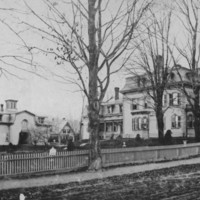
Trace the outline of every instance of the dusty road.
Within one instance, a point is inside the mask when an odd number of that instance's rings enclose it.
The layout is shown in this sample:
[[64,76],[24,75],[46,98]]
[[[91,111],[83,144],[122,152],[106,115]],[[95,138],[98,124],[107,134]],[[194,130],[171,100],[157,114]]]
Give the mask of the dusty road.
[[137,173],[133,174],[118,176],[113,177],[87,181],[83,182],[78,182],[70,183],[59,185],[28,188],[21,189],[3,190],[0,191],[0,200],[15,200],[19,199],[20,192],[26,195],[26,200],[69,200],[129,200],[139,200],[143,199],[154,200],[159,200],[163,199],[168,200],[193,200],[200,199],[200,164],[194,164],[192,165],[188,165],[169,168]]

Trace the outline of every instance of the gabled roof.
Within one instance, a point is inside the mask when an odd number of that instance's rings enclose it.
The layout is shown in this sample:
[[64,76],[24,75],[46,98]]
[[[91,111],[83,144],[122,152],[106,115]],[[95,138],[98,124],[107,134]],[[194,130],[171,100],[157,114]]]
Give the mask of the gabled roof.
[[37,116],[35,114],[29,111],[25,110],[17,112],[16,111],[16,115],[23,113],[27,113],[33,116]]
[[55,123],[57,124],[52,125],[54,124],[51,125],[55,127],[54,133],[55,132],[57,134],[58,134],[66,127],[64,126],[68,126],[71,130],[74,135],[75,133],[71,126],[67,120],[63,120],[59,122]]

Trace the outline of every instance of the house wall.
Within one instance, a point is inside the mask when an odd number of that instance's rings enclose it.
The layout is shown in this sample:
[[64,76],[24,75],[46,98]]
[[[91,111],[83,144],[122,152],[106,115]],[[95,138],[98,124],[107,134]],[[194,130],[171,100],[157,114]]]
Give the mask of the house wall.
[[19,140],[19,135],[22,129],[22,122],[23,120],[27,120],[28,122],[28,130],[31,130],[34,126],[35,128],[35,116],[32,115],[26,112],[22,112],[22,113],[16,115],[16,118],[14,124],[11,126],[10,141],[12,144],[17,145]]
[[[152,108],[147,108],[146,110],[143,105],[143,103],[146,97],[149,97],[143,92],[130,92],[124,96],[124,100],[123,105],[124,110],[123,114],[124,132],[123,137],[134,138],[135,138],[138,133],[141,137],[146,138],[150,137],[153,138],[157,138],[158,136],[157,122],[156,118],[155,113]],[[194,129],[191,129],[187,130],[186,111],[185,112],[186,104],[188,104],[186,97],[182,94],[181,95],[180,90],[176,89],[169,89],[163,94],[167,95],[167,100],[166,105],[162,108],[166,110],[164,114],[164,134],[169,128],[172,132],[172,136],[175,137],[180,137],[184,136],[187,131],[188,135],[189,136],[194,136]],[[149,127],[148,131],[146,130],[133,130],[132,125],[132,119],[135,117],[142,117],[144,116],[148,116],[149,120]],[[175,93],[180,93],[180,105],[175,106],[171,106],[169,103],[169,95]],[[173,128],[172,125],[172,116],[175,114],[181,117],[181,126],[177,128]],[[137,110],[132,110],[131,106],[133,101],[131,100],[133,99],[138,99],[138,106]],[[150,113],[148,114],[142,114],[144,110],[150,111]],[[152,100],[149,104],[150,106],[154,104]],[[141,110],[141,113],[135,114],[133,113],[136,112],[140,112]]]
[[89,136],[88,125],[89,121],[87,117],[83,117],[85,118],[82,120],[81,134],[81,138],[82,140],[91,138]]
[[6,125],[1,124],[0,127],[0,145],[7,145],[8,143],[8,141],[6,140],[8,136],[9,132],[9,127]]
[[140,136],[146,138],[148,135],[149,134],[147,130],[143,131],[142,130],[138,130],[136,131],[132,129],[132,119],[136,116],[147,116],[148,118],[148,115],[144,114],[146,115],[140,114],[136,115],[132,115],[131,112],[135,112],[132,109],[132,99],[138,99],[138,107],[137,111],[145,110],[144,109],[144,97],[145,97],[144,93],[139,93],[140,92],[136,93],[130,93],[124,96],[123,103],[123,137],[128,138],[135,138],[137,134],[140,134]]

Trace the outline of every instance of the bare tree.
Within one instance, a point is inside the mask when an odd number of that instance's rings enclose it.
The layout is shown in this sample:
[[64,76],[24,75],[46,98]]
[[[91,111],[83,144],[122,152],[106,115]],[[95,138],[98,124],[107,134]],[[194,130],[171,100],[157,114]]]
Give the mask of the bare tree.
[[[162,16],[161,15],[157,16],[152,12],[149,20],[144,24],[144,28],[145,34],[141,35],[140,39],[136,42],[137,50],[137,54],[131,61],[131,66],[127,68],[129,72],[133,73],[138,79],[143,90],[143,91],[148,98],[146,99],[151,99],[151,103],[150,107],[155,111],[156,119],[157,119],[158,135],[160,142],[163,142],[164,132],[164,114],[168,107],[163,107],[163,99],[164,93],[168,87],[169,83],[170,74],[173,69],[173,65],[174,63],[171,54],[171,49],[168,47],[171,46],[170,30],[171,24],[172,13],[170,10],[166,15]],[[136,67],[132,67],[133,66],[138,66]]]
[[[48,55],[52,56],[57,64],[63,67],[64,74],[53,73],[65,83],[76,84],[85,95],[88,101],[88,107],[89,127],[91,148],[90,153],[90,169],[95,168],[95,164],[97,160],[101,162],[101,156],[99,138],[99,113],[100,105],[104,97],[110,82],[111,75],[119,71],[125,64],[134,51],[129,49],[129,42],[138,36],[137,28],[144,19],[149,8],[152,4],[153,0],[137,0],[125,1],[127,0],[115,1],[90,0],[62,1],[56,2],[49,0],[42,0],[47,9],[45,13],[41,14],[36,12],[27,1],[24,1],[30,13],[37,21],[37,25],[29,21],[22,20],[19,24],[27,26],[28,29],[38,33],[42,38],[44,43],[48,43],[50,48],[43,48],[42,45],[32,45],[28,46],[29,51],[33,52],[38,50]],[[76,75],[77,78],[72,78]],[[27,48],[27,42],[25,47]]]
[[31,139],[35,146],[36,145],[39,143],[43,143],[41,144],[47,145],[49,137],[50,136],[49,133],[48,127],[32,127],[30,131],[31,135]]
[[[179,76],[182,81],[182,90],[187,99],[194,117],[194,123],[195,137],[197,141],[200,141],[200,106],[199,97],[200,84],[199,69],[200,51],[199,30],[200,26],[199,22],[200,8],[200,2],[197,0],[190,1],[188,0],[179,0],[181,1],[176,1],[176,5],[179,12],[177,16],[182,25],[183,29],[184,37],[184,45],[176,44],[176,47],[182,59],[190,71],[189,76],[190,81],[189,90],[188,89],[188,84],[185,84],[183,79],[179,73]],[[192,94],[190,93],[192,89]]]

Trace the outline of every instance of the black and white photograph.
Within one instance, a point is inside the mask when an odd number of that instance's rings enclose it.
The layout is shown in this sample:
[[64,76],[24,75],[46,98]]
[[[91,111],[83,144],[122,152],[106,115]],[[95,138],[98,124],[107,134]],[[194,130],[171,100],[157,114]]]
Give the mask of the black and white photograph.
[[196,200],[200,199],[200,0],[35,0],[0,0],[0,200]]

